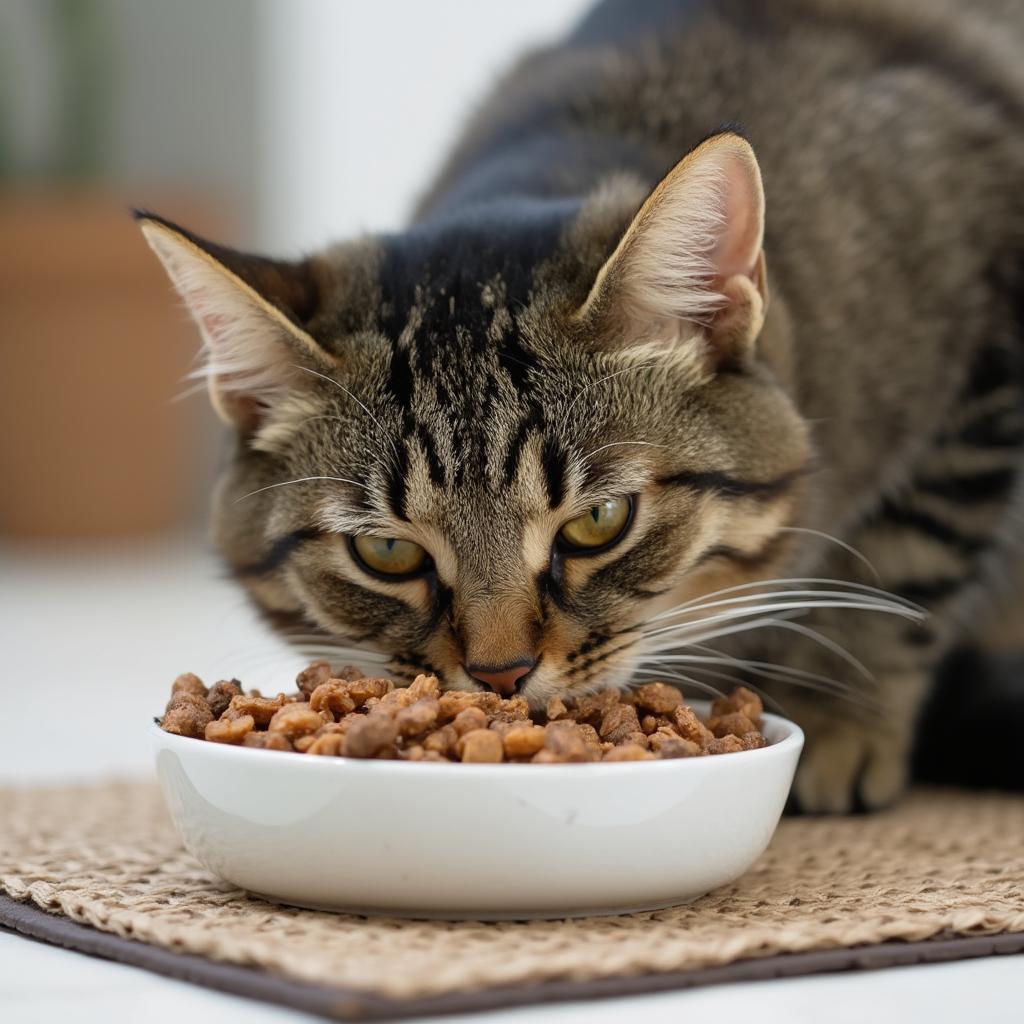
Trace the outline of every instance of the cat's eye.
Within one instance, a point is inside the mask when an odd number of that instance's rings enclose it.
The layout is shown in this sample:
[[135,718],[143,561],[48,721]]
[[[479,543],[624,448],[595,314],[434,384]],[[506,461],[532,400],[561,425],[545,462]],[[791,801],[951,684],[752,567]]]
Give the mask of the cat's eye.
[[432,564],[430,557],[424,548],[414,542],[402,539],[362,535],[355,535],[350,538],[350,545],[355,558],[362,567],[374,575],[396,578],[413,576],[421,573],[430,568]]
[[557,535],[557,542],[565,553],[593,553],[611,546],[623,536],[632,518],[633,510],[633,498],[621,497],[604,501],[594,506],[586,512],[564,524]]

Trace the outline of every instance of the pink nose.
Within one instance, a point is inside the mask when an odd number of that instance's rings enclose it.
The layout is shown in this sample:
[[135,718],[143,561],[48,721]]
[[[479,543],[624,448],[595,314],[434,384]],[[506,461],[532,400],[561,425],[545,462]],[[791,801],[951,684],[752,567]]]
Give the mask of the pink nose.
[[510,697],[517,691],[519,682],[535,667],[536,661],[532,659],[522,659],[509,665],[501,667],[482,665],[467,665],[466,670],[470,675],[487,686],[500,695]]

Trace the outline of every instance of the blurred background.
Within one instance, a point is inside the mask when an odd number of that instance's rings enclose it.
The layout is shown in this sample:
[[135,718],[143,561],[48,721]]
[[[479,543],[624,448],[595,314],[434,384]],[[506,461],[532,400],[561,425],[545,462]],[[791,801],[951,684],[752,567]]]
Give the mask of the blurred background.
[[[204,538],[206,503],[224,439],[202,392],[184,396],[199,340],[127,213],[129,205],[147,207],[225,243],[289,256],[362,231],[399,228],[469,112],[500,73],[526,48],[558,38],[589,4],[584,0],[518,0],[513,4],[439,0],[0,0],[0,652],[0,694],[15,695],[26,712],[63,700],[67,714],[41,739],[27,730],[0,752],[0,776],[62,775],[77,770],[137,768],[147,755],[138,722],[158,709],[172,677],[183,669],[211,675],[278,671],[285,656],[252,620],[239,594],[222,578]],[[98,759],[88,745],[89,728],[108,730],[111,716],[123,716],[128,738]]]

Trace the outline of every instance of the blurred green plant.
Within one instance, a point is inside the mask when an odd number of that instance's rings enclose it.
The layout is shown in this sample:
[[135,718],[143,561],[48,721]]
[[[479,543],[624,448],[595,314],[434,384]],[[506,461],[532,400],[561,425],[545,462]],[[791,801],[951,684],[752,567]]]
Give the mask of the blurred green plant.
[[17,31],[0,33],[0,80],[5,86],[0,92],[0,181],[28,176],[61,182],[89,181],[98,175],[106,128],[105,115],[112,55],[102,0],[34,0],[19,11],[23,18],[35,18],[48,65],[54,70],[52,115],[55,121],[46,133],[52,141],[42,154],[25,156],[18,144],[16,104],[32,84],[18,81],[17,66],[19,57],[33,64],[33,53],[26,57],[15,52],[16,47],[33,44]]

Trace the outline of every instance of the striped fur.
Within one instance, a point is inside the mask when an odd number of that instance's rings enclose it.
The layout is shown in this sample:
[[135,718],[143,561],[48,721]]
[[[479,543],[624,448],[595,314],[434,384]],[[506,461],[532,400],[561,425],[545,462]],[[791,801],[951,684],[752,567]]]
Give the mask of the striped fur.
[[[251,353],[262,389],[256,419],[243,429],[217,495],[216,531],[221,550],[259,604],[280,620],[387,653],[399,678],[434,670],[450,688],[475,685],[462,666],[540,658],[523,691],[535,702],[677,665],[649,641],[651,620],[715,590],[767,579],[813,577],[879,587],[927,607],[928,622],[815,606],[802,619],[716,640],[714,654],[768,688],[811,732],[796,792],[807,809],[839,811],[887,803],[901,790],[915,718],[939,659],[970,634],[1020,533],[1024,416],[1024,340],[1021,336],[1024,140],[1023,17],[1011,2],[781,0],[768,6],[751,0],[607,0],[560,46],[528,56],[478,112],[406,232],[343,244],[295,265],[252,259],[177,233],[265,302],[269,333],[253,348],[251,317],[233,360]],[[595,557],[564,557],[553,543],[560,526],[599,501],[633,494],[636,514],[621,542]],[[436,571],[393,584],[368,576],[353,560],[344,536],[362,531],[414,540],[430,552]],[[750,152],[732,131],[694,149],[710,128],[739,117],[758,158],[726,180],[708,154]],[[793,673],[832,680],[824,693],[793,688]],[[758,163],[766,186],[767,222],[761,244]],[[838,645],[870,672],[872,681],[836,653]],[[163,242],[173,246],[174,227],[154,220]]]

